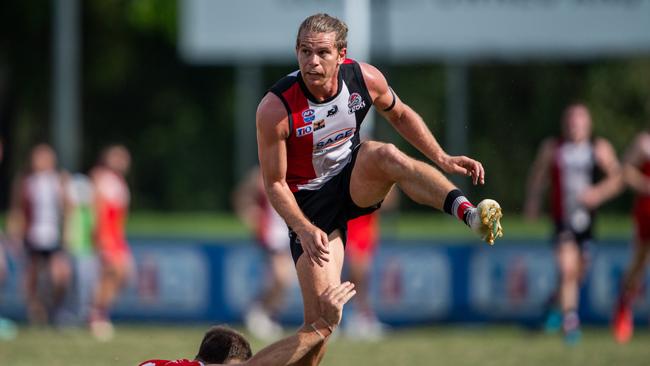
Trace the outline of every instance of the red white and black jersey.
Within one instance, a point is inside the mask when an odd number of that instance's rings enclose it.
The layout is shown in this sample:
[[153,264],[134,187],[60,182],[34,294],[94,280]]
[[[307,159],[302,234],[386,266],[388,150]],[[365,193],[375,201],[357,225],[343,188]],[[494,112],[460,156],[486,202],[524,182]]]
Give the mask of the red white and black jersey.
[[580,196],[595,183],[597,172],[597,167],[594,150],[594,144],[591,140],[580,143],[558,140],[556,145],[552,168],[552,211],[554,220],[578,232],[586,230],[591,224],[591,212],[580,203]]
[[358,63],[347,58],[338,70],[338,90],[335,95],[321,102],[317,101],[306,87],[299,71],[293,72],[276,83],[269,91],[281,99],[287,111],[290,131],[286,142],[287,150],[287,165],[286,180],[293,192],[304,190],[317,190],[333,177],[340,173],[351,160],[352,152],[360,143],[359,132],[361,124],[372,105],[372,100],[364,81],[361,69]]

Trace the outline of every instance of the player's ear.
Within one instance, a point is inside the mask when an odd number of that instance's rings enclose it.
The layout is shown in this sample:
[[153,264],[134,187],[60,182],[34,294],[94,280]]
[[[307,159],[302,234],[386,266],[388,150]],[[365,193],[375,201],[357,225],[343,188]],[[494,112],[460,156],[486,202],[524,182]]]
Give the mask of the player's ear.
[[340,48],[342,49],[338,50],[338,60],[337,60],[339,65],[343,63],[346,58],[347,52],[347,48]]

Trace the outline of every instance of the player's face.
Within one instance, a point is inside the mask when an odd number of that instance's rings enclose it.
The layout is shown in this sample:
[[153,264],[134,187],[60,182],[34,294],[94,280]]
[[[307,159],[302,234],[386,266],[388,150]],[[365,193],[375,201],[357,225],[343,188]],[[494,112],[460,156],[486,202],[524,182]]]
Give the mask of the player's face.
[[304,80],[307,85],[317,87],[322,86],[333,79],[337,77],[338,66],[342,63],[345,58],[346,49],[338,50],[336,47],[336,35],[334,32],[326,33],[320,33],[306,32],[301,34],[299,43],[296,50],[300,71]]
[[565,133],[565,137],[570,140],[576,142],[580,142],[588,139],[591,134],[591,121],[589,111],[583,106],[575,106],[568,110],[565,115],[564,127]]
[[108,167],[123,174],[127,173],[129,169],[131,160],[130,155],[127,150],[121,147],[115,147],[107,154],[106,161]]
[[55,169],[56,165],[56,157],[53,150],[47,146],[41,145],[36,147],[33,151],[32,156],[32,169],[35,171],[47,171]]

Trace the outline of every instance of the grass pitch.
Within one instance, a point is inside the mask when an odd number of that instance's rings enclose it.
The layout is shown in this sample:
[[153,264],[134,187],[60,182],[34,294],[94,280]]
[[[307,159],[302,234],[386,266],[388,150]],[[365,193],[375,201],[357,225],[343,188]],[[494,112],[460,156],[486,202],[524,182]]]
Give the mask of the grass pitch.
[[[446,326],[413,328],[394,331],[385,340],[376,343],[356,342],[340,337],[332,341],[322,364],[342,366],[385,365],[446,365],[514,366],[587,365],[648,365],[650,358],[650,332],[646,329],[639,331],[631,343],[624,346],[614,343],[607,328],[587,328],[580,344],[573,347],[565,346],[559,336],[533,332],[516,327],[502,326]],[[135,365],[149,358],[191,358],[195,353],[206,326],[123,326],[117,326],[117,335],[111,342],[98,343],[84,330],[21,329],[17,338],[11,341],[0,341],[0,365],[24,366]],[[252,344],[255,352],[265,345],[255,339]]]

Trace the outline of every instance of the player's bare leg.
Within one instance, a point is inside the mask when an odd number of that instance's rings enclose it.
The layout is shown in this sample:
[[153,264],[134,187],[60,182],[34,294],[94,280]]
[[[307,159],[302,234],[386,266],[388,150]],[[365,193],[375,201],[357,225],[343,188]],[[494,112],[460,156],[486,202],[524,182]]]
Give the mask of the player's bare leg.
[[560,272],[560,280],[559,295],[560,305],[563,316],[563,321],[562,326],[566,339],[567,343],[575,343],[580,339],[579,318],[577,312],[582,263],[580,249],[577,243],[572,240],[563,240],[558,244],[557,251],[557,259]]
[[273,313],[277,312],[283,303],[286,292],[291,283],[293,276],[293,268],[291,256],[287,253],[274,253],[269,255],[269,268],[271,277],[270,281],[270,285],[267,291],[265,291],[261,299],[262,304],[269,312]]
[[352,265],[352,260],[348,259],[348,269],[349,281],[355,284],[355,288],[357,292],[357,298],[354,303],[357,308],[357,311],[364,313],[372,313],[372,308],[369,299],[370,298],[369,283],[371,261],[370,258],[355,259]]
[[90,326],[94,336],[99,340],[104,341],[110,340],[113,336],[113,328],[109,318],[109,311],[121,289],[125,285],[131,269],[129,263],[113,263],[104,259],[100,273],[99,283],[95,294],[93,308],[91,312]]
[[[343,265],[344,253],[344,249],[340,231],[337,230],[329,236],[329,262],[323,262],[323,267],[316,265],[304,252],[297,261],[296,268],[302,294],[304,309],[304,323],[309,324],[316,321],[320,316],[320,311],[318,298],[330,285],[335,286],[340,284],[340,279]],[[303,358],[298,364],[301,365],[317,365],[323,357],[325,349],[325,342],[320,346],[316,347]]]
[[643,243],[636,239],[632,262],[624,277],[621,292],[616,307],[613,322],[613,330],[615,339],[620,343],[626,343],[632,338],[634,327],[632,305],[639,289],[644,271],[647,264],[650,259],[650,243]]
[[66,293],[69,287],[72,274],[69,261],[66,255],[63,252],[53,253],[50,260],[48,269],[52,288],[52,311],[55,317],[65,298]]
[[[440,171],[430,165],[407,156],[392,144],[371,141],[361,144],[353,170],[350,185],[350,192],[353,202],[360,207],[369,207],[383,200],[394,184],[398,185],[403,192],[413,200],[418,203],[430,206],[439,210],[448,210],[444,207],[448,202],[450,193],[459,191]],[[464,221],[486,241],[492,244],[497,237],[502,236],[500,221],[502,214],[498,203],[492,200],[483,200],[476,209],[462,196],[457,196],[458,200],[463,200],[459,207],[448,212]]]
[[36,325],[42,325],[47,323],[48,319],[43,297],[39,290],[39,275],[43,266],[44,268],[44,260],[34,255],[31,255],[26,270],[25,283],[28,311],[28,318],[30,323]]
[[246,313],[244,318],[247,329],[257,338],[268,341],[273,341],[281,338],[283,331],[282,326],[274,320],[274,317],[279,311],[284,302],[287,289],[295,275],[294,266],[291,256],[288,252],[271,252],[267,257],[269,266],[268,271],[268,281],[259,298]]

